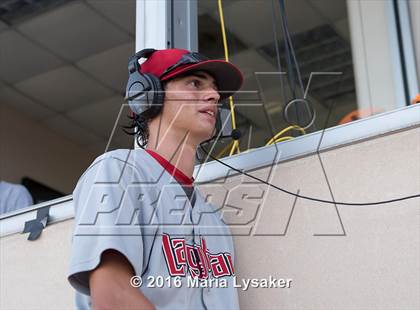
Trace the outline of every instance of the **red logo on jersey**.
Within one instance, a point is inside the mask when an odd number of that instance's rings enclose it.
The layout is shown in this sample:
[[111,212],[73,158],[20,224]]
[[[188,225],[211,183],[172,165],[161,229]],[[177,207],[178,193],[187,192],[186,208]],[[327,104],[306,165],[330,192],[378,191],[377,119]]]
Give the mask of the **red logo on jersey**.
[[230,253],[223,253],[213,254],[208,251],[205,240],[201,237],[200,240],[200,245],[195,244],[191,245],[186,243],[184,238],[172,238],[167,234],[163,234],[162,241],[163,250],[170,276],[184,276],[188,273],[193,277],[197,277],[201,279],[208,279],[209,275],[209,272],[212,272],[214,278],[226,276],[234,275],[233,263]]

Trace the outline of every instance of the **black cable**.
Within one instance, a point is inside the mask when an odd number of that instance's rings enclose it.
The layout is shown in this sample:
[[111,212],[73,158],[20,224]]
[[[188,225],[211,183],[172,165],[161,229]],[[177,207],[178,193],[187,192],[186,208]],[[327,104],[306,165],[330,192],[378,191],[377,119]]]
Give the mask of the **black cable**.
[[233,170],[272,187],[287,194],[300,198],[313,201],[324,203],[340,205],[355,206],[365,206],[385,204],[416,198],[420,198],[420,194],[412,195],[394,199],[375,202],[365,203],[342,202],[332,201],[317,198],[296,194],[285,189],[279,187],[266,181],[254,176],[247,173],[239,169],[233,167],[225,163],[214,157],[206,151],[202,144],[200,144],[200,147],[204,153],[206,153],[209,157],[223,165]]
[[[283,32],[283,39],[285,50],[286,63],[288,68],[288,74],[289,86],[291,90],[293,99],[294,100],[298,99],[297,92],[297,88],[300,88],[301,98],[304,98],[305,92],[302,78],[299,66],[288,27],[286,12],[285,1],[283,0],[279,0],[279,9],[281,20],[281,24]],[[300,121],[300,115],[299,111],[298,104],[294,104],[294,108],[296,116],[296,123],[302,127]],[[299,87],[296,86],[296,80],[298,81]],[[307,104],[305,105],[308,110]],[[274,12],[274,5],[273,10]]]
[[281,0],[279,0],[280,6],[280,14],[282,29],[283,35],[283,39],[285,55],[286,65],[288,70],[287,71],[287,75],[289,83],[289,87],[292,93],[293,98],[296,99],[296,93],[295,89],[296,89],[295,83],[294,72],[291,58],[290,53],[290,47],[288,41],[288,37],[286,31],[284,20],[285,16],[284,12],[282,11]]
[[296,73],[300,88],[301,88],[302,96],[303,98],[304,94],[304,88],[302,79],[298,62],[295,53],[289,30],[286,13],[285,9],[286,11],[284,0],[280,0],[281,8],[281,13],[283,14],[284,28],[286,33],[287,39],[289,46],[292,59]]
[[284,85],[282,73],[282,67],[281,62],[280,51],[277,33],[276,26],[276,21],[274,5],[274,0],[271,1],[272,7],[272,24],[274,39],[276,54],[277,64],[280,75],[281,90],[282,92],[284,104],[286,104],[287,100]]

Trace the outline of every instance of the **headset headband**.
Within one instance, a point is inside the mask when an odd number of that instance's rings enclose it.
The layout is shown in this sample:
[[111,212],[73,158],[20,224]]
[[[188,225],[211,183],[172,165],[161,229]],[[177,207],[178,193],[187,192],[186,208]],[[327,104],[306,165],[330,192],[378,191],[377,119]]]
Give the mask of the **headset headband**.
[[132,56],[129,61],[128,68],[129,73],[132,73],[136,71],[139,71],[140,67],[139,60],[142,58],[148,58],[157,50],[153,49],[143,49]]

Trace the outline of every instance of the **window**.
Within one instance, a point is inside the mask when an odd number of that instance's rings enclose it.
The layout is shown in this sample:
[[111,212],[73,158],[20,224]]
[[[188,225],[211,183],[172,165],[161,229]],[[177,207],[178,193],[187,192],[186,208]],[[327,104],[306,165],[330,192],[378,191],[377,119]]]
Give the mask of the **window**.
[[[222,11],[217,1],[199,0],[198,5],[198,44],[200,52],[213,58],[225,58],[222,25],[226,33],[229,60],[238,66],[244,73],[245,81],[242,90],[250,92],[235,95],[236,126],[241,130],[243,137],[240,144],[240,150],[262,146],[270,142],[291,140],[295,137],[382,113],[407,105],[397,30],[397,19],[392,1],[299,0],[290,1],[266,0],[240,0],[222,1]],[[222,157],[228,154],[229,145],[220,141],[214,153]],[[286,49],[288,34],[293,48]],[[290,103],[295,98],[306,98],[310,103],[298,100]],[[285,130],[278,138],[270,141],[272,137]],[[293,69],[294,57],[298,66]],[[300,86],[299,73],[303,82]],[[292,129],[289,125],[299,125]],[[314,113],[316,118],[311,124]]]
[[416,61],[417,67],[417,78],[420,83],[420,20],[416,14],[414,13],[416,12],[420,12],[420,2],[412,0],[410,0],[409,3],[409,8],[411,20],[412,37],[413,37],[415,48]]

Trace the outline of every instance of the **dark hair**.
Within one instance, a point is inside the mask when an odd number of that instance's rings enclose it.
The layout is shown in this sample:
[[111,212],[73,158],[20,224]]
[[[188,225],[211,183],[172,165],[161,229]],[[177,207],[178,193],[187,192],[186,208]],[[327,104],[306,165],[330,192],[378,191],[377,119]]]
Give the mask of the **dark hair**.
[[[149,137],[149,133],[148,122],[153,119],[159,115],[163,108],[163,102],[162,105],[152,105],[151,108],[140,114],[136,114],[128,115],[130,122],[128,126],[122,126],[125,133],[136,137],[136,143],[139,147],[143,148],[147,145]],[[161,82],[163,90],[166,90],[167,84],[172,81],[180,79],[193,74],[195,72],[187,72],[180,74],[175,77],[165,81]],[[203,69],[198,71],[204,71]],[[128,129],[132,131],[124,130]],[[139,143],[141,139],[142,143]]]
[[[161,106],[152,106],[151,108],[140,114],[133,114],[128,116],[130,122],[128,126],[123,126],[123,130],[126,134],[130,135],[135,136],[137,145],[142,148],[143,148],[147,145],[149,137],[149,133],[148,122],[152,119],[159,115],[161,110]],[[124,130],[129,129],[130,131]]]
[[[122,126],[125,133],[129,135],[135,136],[136,140],[136,144],[143,149],[147,145],[149,138],[149,129],[148,125],[149,121],[153,119],[159,115],[163,108],[163,101],[161,105],[153,105],[147,110],[140,114],[130,113],[132,114],[127,116],[130,120],[128,126]],[[166,90],[166,87],[169,80],[162,83],[161,81],[163,90]],[[129,129],[130,131],[124,130]]]

